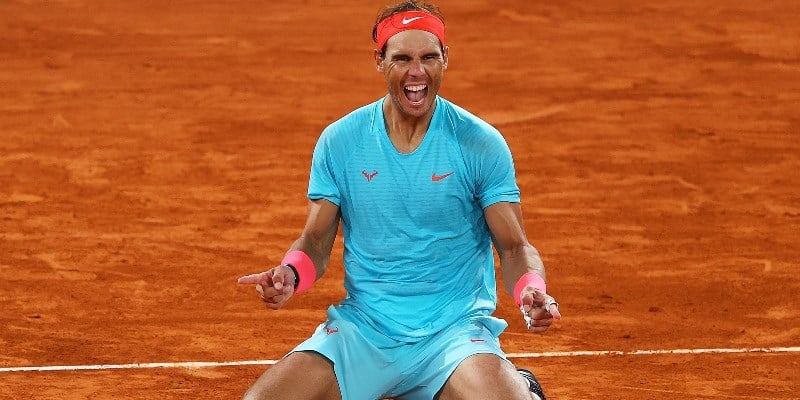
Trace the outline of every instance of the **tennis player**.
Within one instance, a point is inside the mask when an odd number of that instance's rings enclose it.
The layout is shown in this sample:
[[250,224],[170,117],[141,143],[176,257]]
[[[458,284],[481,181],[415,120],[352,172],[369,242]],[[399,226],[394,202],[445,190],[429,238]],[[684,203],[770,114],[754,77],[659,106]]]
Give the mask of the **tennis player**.
[[384,399],[545,399],[536,379],[528,370],[516,370],[500,348],[499,337],[508,324],[492,315],[498,303],[492,244],[498,252],[506,291],[518,302],[532,332],[544,332],[560,315],[556,301],[547,294],[543,261],[526,237],[512,155],[498,130],[438,94],[449,61],[443,17],[435,6],[411,0],[386,8],[378,17],[373,30],[375,67],[386,81],[388,95],[349,114],[325,128],[314,149],[308,191],[308,214],[304,229],[279,265],[264,272],[239,278],[239,284],[253,284],[268,308],[279,309],[294,296],[306,291],[324,274],[340,221],[343,229],[346,299],[328,308],[326,321],[304,342],[266,371],[245,394],[244,399],[327,399],[366,400]]

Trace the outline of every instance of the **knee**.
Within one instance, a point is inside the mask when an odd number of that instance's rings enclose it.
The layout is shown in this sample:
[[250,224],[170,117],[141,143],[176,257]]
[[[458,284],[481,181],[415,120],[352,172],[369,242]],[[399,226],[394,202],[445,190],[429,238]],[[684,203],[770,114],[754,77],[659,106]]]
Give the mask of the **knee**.
[[260,386],[257,382],[247,390],[242,397],[242,400],[257,400],[266,399],[265,395],[266,395],[265,391]]
[[523,400],[536,399],[529,390],[525,379],[518,374],[510,363],[493,354],[478,354],[465,359],[456,369],[445,384],[440,393],[440,399],[485,399],[489,398]]
[[322,356],[309,353],[293,353],[271,367],[259,377],[255,383],[245,392],[242,398],[244,400],[301,399],[315,398],[320,399],[340,399],[339,387],[331,364]]

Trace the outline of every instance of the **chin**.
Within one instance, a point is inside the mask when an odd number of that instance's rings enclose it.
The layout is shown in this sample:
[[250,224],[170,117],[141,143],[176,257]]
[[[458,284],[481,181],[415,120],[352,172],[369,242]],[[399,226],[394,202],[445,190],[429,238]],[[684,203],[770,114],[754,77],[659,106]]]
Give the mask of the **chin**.
[[415,117],[422,117],[429,113],[433,107],[434,103],[435,97],[433,98],[427,98],[423,100],[420,104],[412,104],[406,100],[401,103],[401,109],[404,114]]

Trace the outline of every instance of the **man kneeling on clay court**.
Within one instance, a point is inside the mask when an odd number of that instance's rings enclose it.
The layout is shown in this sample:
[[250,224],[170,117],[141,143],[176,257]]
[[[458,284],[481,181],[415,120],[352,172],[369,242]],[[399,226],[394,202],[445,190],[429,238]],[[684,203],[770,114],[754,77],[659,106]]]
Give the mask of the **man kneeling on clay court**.
[[437,8],[427,3],[408,1],[383,9],[373,28],[375,66],[387,84],[387,96],[360,108],[325,128],[314,149],[308,188],[308,213],[305,227],[280,264],[264,272],[239,278],[239,284],[254,284],[267,308],[278,309],[295,295],[307,290],[324,274],[340,222],[343,226],[346,299],[328,308],[327,317],[311,337],[266,371],[245,394],[244,399],[325,399],[370,400],[389,398],[408,400],[453,399],[545,399],[532,373],[514,368],[500,348],[499,336],[508,323],[492,316],[498,302],[492,245],[499,254],[506,291],[516,299],[532,332],[544,332],[560,315],[556,301],[547,294],[544,266],[537,250],[529,243],[525,233],[512,155],[502,135],[492,126],[438,95],[448,61],[444,20]]

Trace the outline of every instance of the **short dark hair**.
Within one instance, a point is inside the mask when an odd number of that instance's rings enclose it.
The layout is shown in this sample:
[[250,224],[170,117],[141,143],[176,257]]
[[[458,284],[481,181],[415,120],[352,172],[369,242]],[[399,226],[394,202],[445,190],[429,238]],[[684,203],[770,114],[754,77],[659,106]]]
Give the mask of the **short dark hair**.
[[[396,4],[387,6],[379,12],[372,30],[372,37],[375,42],[377,42],[377,29],[380,22],[389,17],[398,13],[409,11],[423,11],[431,14],[437,17],[444,23],[444,18],[437,6],[424,0],[407,0]],[[386,44],[380,49],[381,57],[385,56]]]

